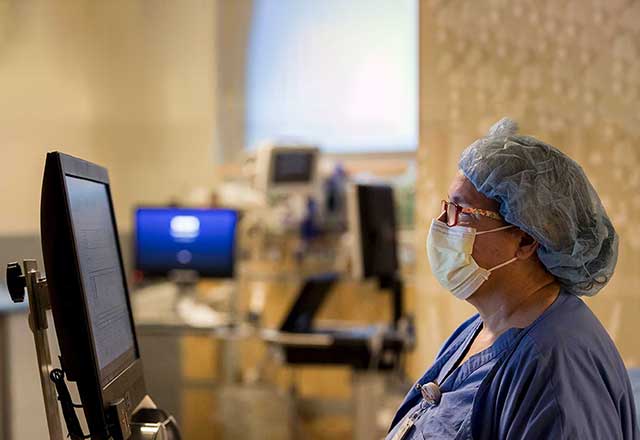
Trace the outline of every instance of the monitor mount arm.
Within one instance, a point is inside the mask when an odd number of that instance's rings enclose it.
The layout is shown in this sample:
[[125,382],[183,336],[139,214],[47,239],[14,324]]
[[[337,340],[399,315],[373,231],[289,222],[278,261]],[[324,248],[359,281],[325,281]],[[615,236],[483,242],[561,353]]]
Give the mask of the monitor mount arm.
[[[47,312],[51,307],[48,288],[46,278],[39,272],[36,260],[26,258],[23,262],[24,274],[19,263],[15,262],[7,264],[6,277],[8,290],[14,303],[24,303],[26,289],[29,302],[29,325],[33,333],[37,356],[40,377],[50,440],[65,440],[62,427],[57,401],[59,400],[63,410],[63,415],[71,440],[80,440],[92,437],[83,434],[75,409],[83,407],[73,403],[64,378],[64,373],[61,369],[53,368],[48,339],[48,329]],[[115,438],[121,438],[135,440],[167,439],[166,421],[161,422],[140,420],[134,423],[130,423],[127,417],[121,417],[122,406],[119,401],[110,407],[110,412],[117,416],[119,426],[112,426],[117,433]]]
[[7,287],[14,303],[23,303],[25,296],[25,288],[28,294],[29,310],[29,325],[34,337],[41,385],[45,406],[45,410],[50,440],[64,440],[58,407],[56,389],[50,378],[50,374],[53,369],[47,333],[48,325],[46,312],[50,307],[49,297],[46,278],[41,275],[38,269],[36,260],[28,259],[23,261],[24,275],[20,263],[14,262],[8,264],[6,272]]
[[378,277],[378,285],[380,289],[389,289],[391,294],[392,316],[392,324],[395,329],[397,329],[401,320],[404,316],[403,303],[404,285],[402,279],[396,274],[392,275]]

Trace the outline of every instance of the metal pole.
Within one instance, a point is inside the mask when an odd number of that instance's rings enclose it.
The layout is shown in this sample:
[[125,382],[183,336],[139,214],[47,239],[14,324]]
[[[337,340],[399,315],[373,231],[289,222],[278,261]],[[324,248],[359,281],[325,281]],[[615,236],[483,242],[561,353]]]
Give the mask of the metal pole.
[[11,415],[9,408],[9,403],[11,400],[9,385],[8,372],[10,368],[8,358],[9,349],[8,340],[8,319],[5,315],[0,315],[0,400],[0,437],[4,439],[10,439],[12,434]]
[[56,390],[53,383],[49,377],[52,367],[47,330],[48,326],[46,314],[49,305],[46,281],[38,279],[37,264],[35,260],[24,260],[23,265],[25,273],[25,279],[29,301],[29,324],[34,336],[38,364],[49,434],[51,440],[65,440],[60,419]]
[[380,408],[380,403],[384,396],[384,389],[385,379],[383,373],[367,370],[363,371],[359,370],[353,370],[352,377],[352,389],[354,417],[354,440],[364,440],[380,438],[379,428],[377,424],[377,415]]

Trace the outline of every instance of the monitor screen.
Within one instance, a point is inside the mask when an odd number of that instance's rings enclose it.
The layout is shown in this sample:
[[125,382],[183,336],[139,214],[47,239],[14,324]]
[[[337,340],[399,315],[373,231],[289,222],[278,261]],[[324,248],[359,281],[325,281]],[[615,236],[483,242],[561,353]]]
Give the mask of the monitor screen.
[[237,222],[237,211],[222,209],[149,208],[139,208],[135,213],[136,240],[136,268],[145,275],[163,276],[174,270],[194,270],[204,277],[233,278],[235,261],[235,233]]
[[363,256],[365,263],[365,276],[373,276],[394,275],[398,267],[396,248],[396,233],[395,210],[392,188],[387,186],[363,185],[359,187],[359,202]]
[[393,276],[398,269],[395,209],[392,186],[373,184],[359,184],[354,187],[350,222],[357,238],[354,248],[355,256],[356,276],[364,278]]
[[101,371],[113,362],[129,355],[133,358],[134,340],[126,296],[125,281],[122,273],[107,189],[104,184],[66,175],[66,180],[72,225],[75,233],[77,254],[81,277],[85,292],[90,324],[93,334],[98,365]]
[[309,183],[312,179],[314,154],[310,152],[276,152],[274,156],[273,175],[273,181],[275,184],[290,183]]

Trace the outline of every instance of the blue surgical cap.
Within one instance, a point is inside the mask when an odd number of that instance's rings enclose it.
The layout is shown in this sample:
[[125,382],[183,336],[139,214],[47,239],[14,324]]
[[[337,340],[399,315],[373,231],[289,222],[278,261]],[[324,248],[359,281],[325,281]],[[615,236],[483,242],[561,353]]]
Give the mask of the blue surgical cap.
[[517,123],[504,117],[491,128],[488,134],[474,142],[462,153],[458,167],[480,193],[498,202],[501,214],[505,221],[518,227],[539,242],[538,257],[547,270],[568,290],[574,294],[593,296],[610,280],[616,266],[618,251],[618,236],[596,192],[582,169],[576,162],[554,147],[529,136],[517,135]]

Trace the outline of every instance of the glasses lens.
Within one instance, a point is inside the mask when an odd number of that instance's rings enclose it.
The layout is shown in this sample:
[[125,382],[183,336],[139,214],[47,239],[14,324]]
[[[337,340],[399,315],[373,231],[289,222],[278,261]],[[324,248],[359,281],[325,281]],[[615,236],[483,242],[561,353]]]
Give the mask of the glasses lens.
[[453,203],[447,203],[447,207],[446,211],[447,215],[447,222],[448,226],[455,226],[457,223],[457,208],[455,204]]

